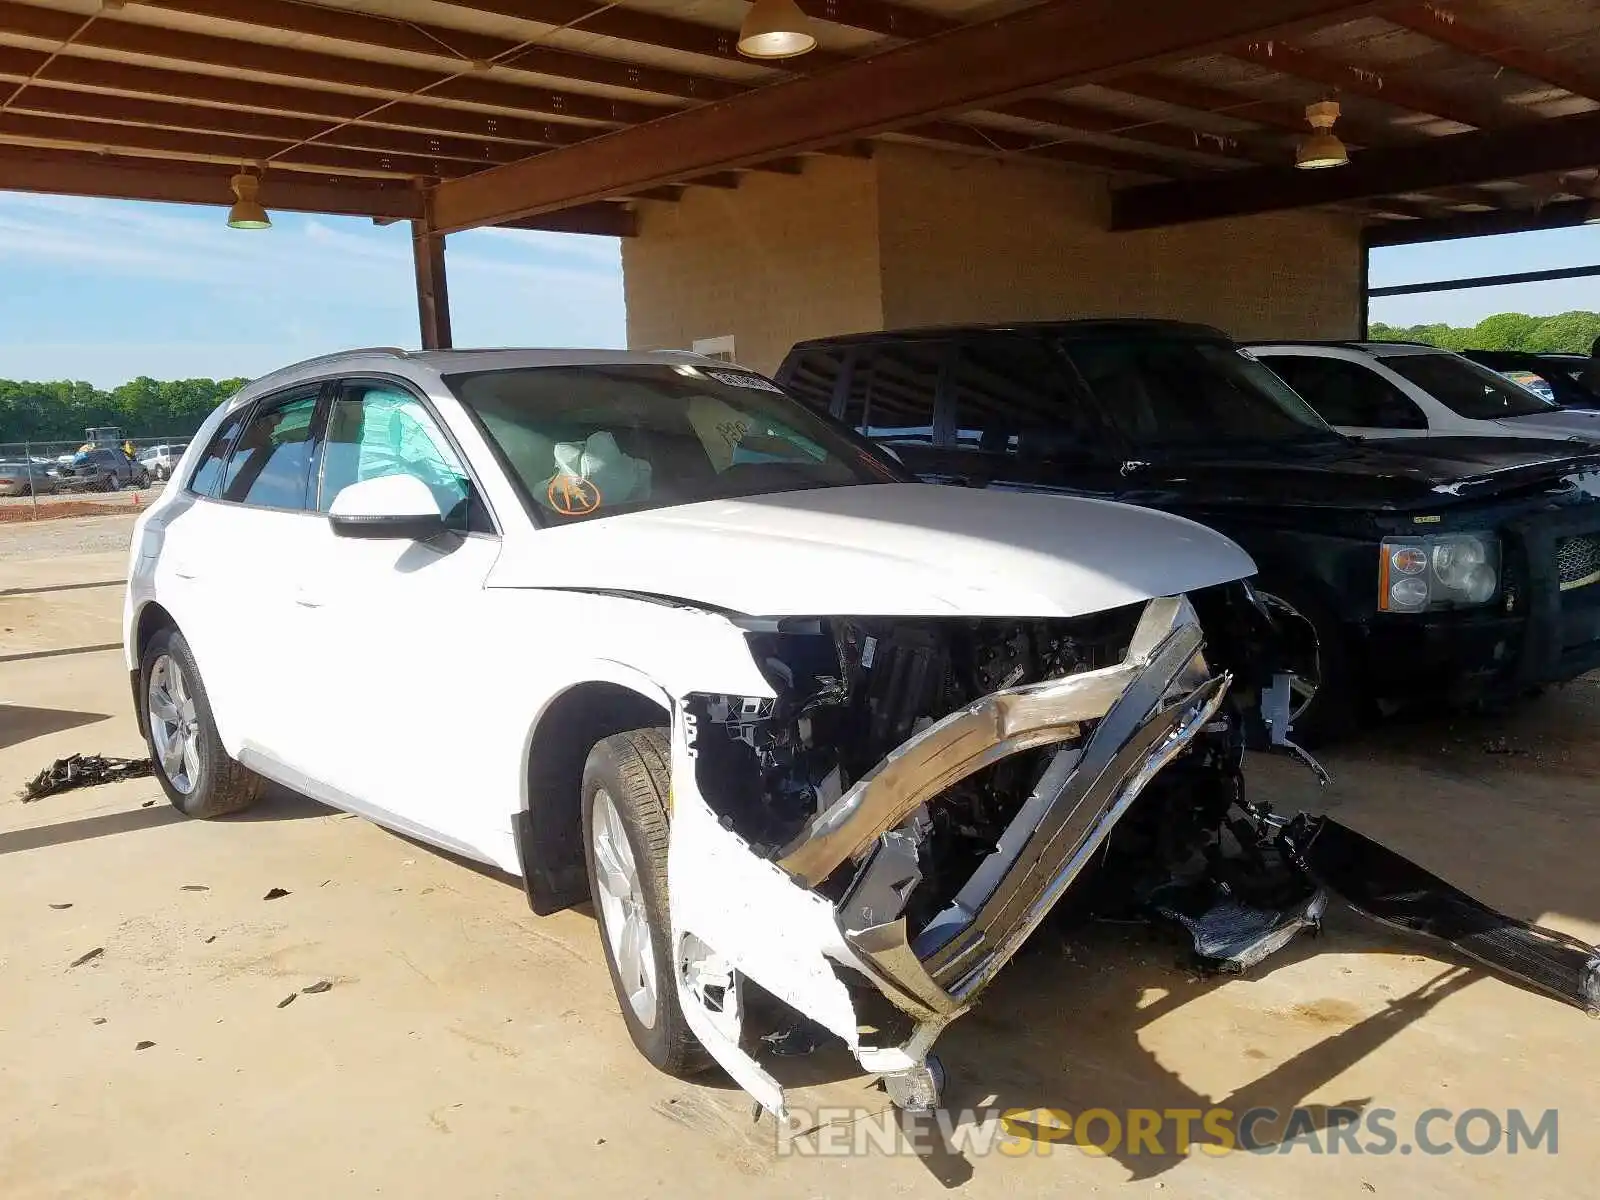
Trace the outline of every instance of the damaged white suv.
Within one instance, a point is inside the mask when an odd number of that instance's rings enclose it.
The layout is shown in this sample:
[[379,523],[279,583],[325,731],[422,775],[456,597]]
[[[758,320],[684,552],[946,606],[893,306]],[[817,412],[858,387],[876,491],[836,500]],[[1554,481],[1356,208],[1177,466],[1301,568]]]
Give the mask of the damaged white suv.
[[1211,964],[1245,966],[1317,919],[1324,895],[1303,851],[1316,839],[1336,874],[1358,837],[1329,822],[1282,822],[1241,796],[1242,742],[1266,728],[1252,713],[1287,711],[1287,680],[1271,671],[1272,625],[1242,582],[1253,563],[1227,538],[1179,517],[1095,500],[917,485],[868,443],[802,408],[761,376],[689,355],[543,351],[405,353],[370,349],[303,363],[253,382],[210,417],[135,530],[124,624],[135,703],[164,790],[184,814],[212,818],[250,805],[265,777],[413,836],[522,875],[535,911],[548,913],[592,895],[621,1010],[637,1047],[659,1068],[686,1073],[712,1057],[771,1111],[783,1113],[783,1090],[751,1052],[754,987],[842,1040],[903,1106],[934,1104],[940,1079],[928,1051],[1070,888],[1085,905],[1169,919]]

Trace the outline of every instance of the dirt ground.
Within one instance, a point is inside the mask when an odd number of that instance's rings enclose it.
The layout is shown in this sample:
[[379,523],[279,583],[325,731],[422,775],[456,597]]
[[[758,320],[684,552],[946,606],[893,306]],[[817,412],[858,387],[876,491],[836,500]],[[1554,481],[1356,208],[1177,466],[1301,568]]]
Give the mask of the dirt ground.
[[[1099,1155],[1067,1142],[986,1154],[922,1135],[922,1153],[793,1154],[844,1148],[887,1107],[881,1092],[830,1051],[774,1064],[823,1128],[788,1142],[723,1079],[686,1084],[653,1072],[628,1044],[588,912],[534,918],[516,884],[285,792],[243,817],[208,823],[181,820],[147,778],[22,804],[12,797],[25,778],[66,753],[142,754],[117,645],[129,515],[0,528],[0,1197],[43,1197],[736,1195],[777,1200],[841,1194],[1029,1198],[1122,1192],[1180,1197],[1589,1197],[1600,1163],[1600,1023],[1335,910],[1321,939],[1304,939],[1241,980],[1197,979],[1170,944],[1125,927],[1045,931],[942,1042],[949,1109],[1019,1110],[1194,1112],[1196,1140],[1204,1112],[1305,1107],[1310,1136],[1283,1142],[1264,1124],[1263,1152],[1190,1150],[1118,1143]],[[1303,770],[1277,759],[1251,763],[1252,787],[1284,808],[1321,807],[1507,911],[1600,941],[1598,682],[1589,678],[1507,716],[1392,722],[1327,761],[1336,783],[1321,795]],[[1529,1128],[1556,1109],[1557,1143],[1473,1153],[1518,1109]],[[1330,1107],[1393,1126],[1392,1151],[1367,1132],[1343,1145],[1327,1134]],[[1432,1109],[1448,1110],[1421,1144],[1415,1126]],[[1108,1142],[1104,1115],[1089,1142]],[[1457,1137],[1457,1115],[1480,1112]]]

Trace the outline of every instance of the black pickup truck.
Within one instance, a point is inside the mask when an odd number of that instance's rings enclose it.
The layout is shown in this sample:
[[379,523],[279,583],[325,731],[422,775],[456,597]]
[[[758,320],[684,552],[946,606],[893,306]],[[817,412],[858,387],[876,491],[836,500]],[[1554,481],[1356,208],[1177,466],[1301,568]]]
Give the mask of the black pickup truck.
[[1160,321],[1094,320],[874,333],[808,341],[793,347],[776,376],[790,393],[888,448],[923,479],[972,486],[1038,489],[1101,497],[1172,511],[1223,531],[1253,555],[1261,600],[1304,631],[1291,712],[1297,736],[1312,742],[1345,732],[1372,701],[1421,697],[1506,698],[1600,667],[1600,446],[1529,439],[1449,438],[1377,443],[1340,436],[1278,377],[1217,329]]

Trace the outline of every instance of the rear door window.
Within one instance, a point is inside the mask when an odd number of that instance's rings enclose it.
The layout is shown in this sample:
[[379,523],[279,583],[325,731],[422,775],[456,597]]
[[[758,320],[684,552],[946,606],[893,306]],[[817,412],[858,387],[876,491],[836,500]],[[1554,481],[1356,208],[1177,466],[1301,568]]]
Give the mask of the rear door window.
[[790,362],[780,382],[791,395],[817,412],[829,413],[832,409],[843,370],[845,350],[841,347],[822,346],[802,351]]
[[222,478],[219,493],[221,499],[262,507],[296,510],[305,509],[316,426],[318,389],[259,404],[234,445]]
[[1291,354],[1262,356],[1262,360],[1308,402],[1327,423],[1337,426],[1396,429],[1424,429],[1428,427],[1425,414],[1395,386],[1364,364],[1344,359]]
[[249,411],[247,407],[225,419],[196,467],[189,486],[192,492],[205,496],[213,496],[220,480],[232,446],[243,426]]
[[1421,354],[1393,354],[1383,357],[1384,366],[1437,399],[1458,415],[1467,419],[1486,420],[1532,415],[1555,411],[1557,406],[1520,387],[1498,373],[1457,355],[1425,353]]
[[843,419],[868,436],[891,444],[932,445],[935,439],[934,408],[946,346],[938,342],[915,342],[898,344],[878,344],[857,349]]
[[956,448],[1042,460],[1091,450],[1094,440],[1085,424],[1083,409],[1073,401],[1067,383],[1065,365],[1053,347],[1037,339],[1020,337],[985,337],[960,344],[951,363],[948,387]]

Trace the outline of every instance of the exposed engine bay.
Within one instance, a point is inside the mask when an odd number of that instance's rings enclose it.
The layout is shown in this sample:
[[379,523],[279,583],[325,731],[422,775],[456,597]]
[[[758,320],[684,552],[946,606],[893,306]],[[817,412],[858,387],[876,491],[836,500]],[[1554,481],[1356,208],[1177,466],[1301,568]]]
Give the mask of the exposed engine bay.
[[[688,694],[675,720],[672,905],[685,1016],[710,1051],[767,1107],[781,1113],[782,1091],[740,1048],[739,980],[747,977],[843,1040],[904,1108],[936,1104],[942,1076],[927,1054],[940,1031],[965,1010],[1041,921],[1063,900],[1075,914],[1153,920],[1186,937],[1200,967],[1242,972],[1320,921],[1330,890],[1361,893],[1360,836],[1317,817],[1286,821],[1245,796],[1241,766],[1246,745],[1308,757],[1288,740],[1286,678],[1273,661],[1283,636],[1243,582],[1082,617],[1054,620],[816,618],[741,622],[771,697]],[[1405,871],[1386,863],[1364,909],[1391,923],[1435,933],[1442,922],[1410,911],[1449,886],[1399,859],[1422,879],[1422,902],[1404,892]],[[1600,970],[1590,956],[1553,965],[1534,984],[1585,1007],[1600,1005]],[[864,1035],[856,1004],[863,994],[886,997],[901,1018]],[[1500,967],[1527,981],[1525,940],[1513,931]],[[1477,905],[1473,927],[1482,946],[1484,929],[1517,924]],[[1459,926],[1460,903],[1441,902]]]
[[[700,789],[727,825],[761,855],[774,857],[898,746],[940,718],[992,693],[1112,666],[1122,661],[1144,606],[1132,606],[1082,619],[1023,621],[956,619],[784,621],[775,630],[751,633],[752,649],[774,686],[775,700],[699,694],[685,707],[698,726],[696,769]],[[1240,700],[1255,689],[1235,686],[1224,706],[1187,749],[1155,779],[1120,824],[1094,871],[1099,912],[1188,911],[1207,887],[1262,903],[1304,900],[1303,878],[1261,855],[1244,802],[1240,767],[1249,717]],[[879,891],[856,900],[861,920],[903,915],[914,932],[927,927],[995,848],[1049,768],[1057,747],[1049,745],[1009,755],[951,784],[894,835],[903,876],[889,881],[893,899]],[[1250,602],[1241,584],[1230,584],[1198,599],[1224,629],[1232,629]],[[847,866],[816,882],[819,891],[837,903],[853,890],[857,873]],[[1266,682],[1246,643],[1218,664],[1239,663],[1247,680]]]

